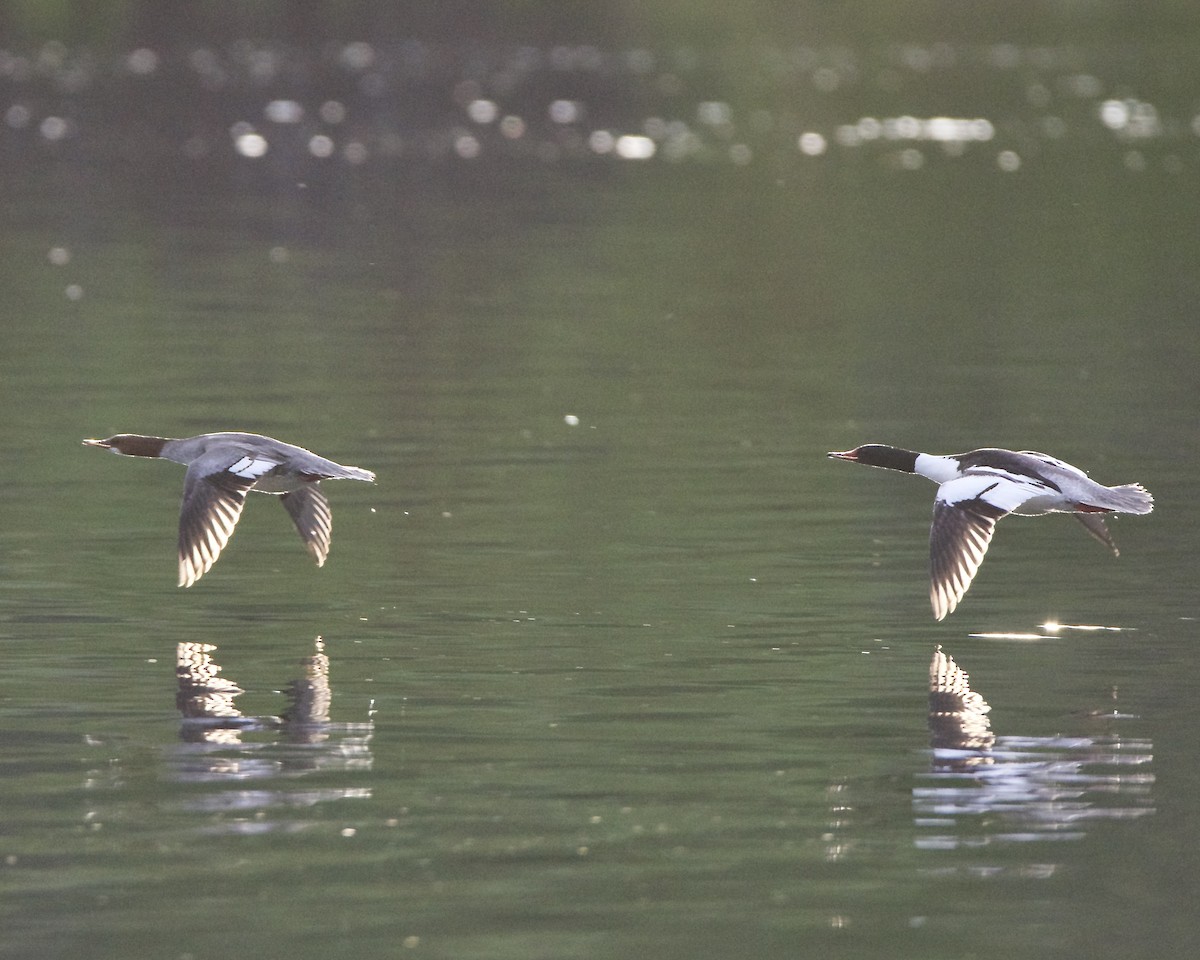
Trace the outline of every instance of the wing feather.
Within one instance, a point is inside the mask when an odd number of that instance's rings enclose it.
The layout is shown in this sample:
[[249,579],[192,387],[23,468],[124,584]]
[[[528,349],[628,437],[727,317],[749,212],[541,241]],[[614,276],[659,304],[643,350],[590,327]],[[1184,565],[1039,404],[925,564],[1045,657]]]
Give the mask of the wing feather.
[[247,492],[254,483],[254,479],[239,477],[224,470],[206,475],[194,463],[186,475],[178,538],[179,586],[190,587],[211,568],[228,542],[241,515]]
[[930,541],[931,574],[930,597],[935,619],[940,621],[953,611],[969,587],[988,549],[996,521],[1009,512],[978,499],[950,504],[936,500]]
[[968,589],[984,558],[998,520],[1042,491],[1035,485],[1015,481],[1011,478],[981,471],[950,480],[940,486],[934,504],[930,540],[930,597],[935,619],[940,621],[953,611]]
[[323,565],[328,555],[331,543],[332,525],[331,511],[327,500],[315,482],[282,495],[280,499],[291,517],[307,548],[319,567]]

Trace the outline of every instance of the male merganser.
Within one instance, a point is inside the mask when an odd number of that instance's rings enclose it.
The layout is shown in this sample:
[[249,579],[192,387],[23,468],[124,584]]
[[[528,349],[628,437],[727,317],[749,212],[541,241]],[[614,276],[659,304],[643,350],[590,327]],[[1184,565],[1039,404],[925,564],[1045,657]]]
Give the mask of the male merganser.
[[953,611],[969,587],[989,545],[996,521],[1010,513],[1031,516],[1054,512],[1072,513],[1091,535],[1118,554],[1117,548],[1100,514],[1116,512],[1147,515],[1153,508],[1153,498],[1139,483],[1107,487],[1093,481],[1080,469],[1043,453],[987,448],[950,456],[931,455],[880,444],[867,444],[845,452],[829,452],[828,457],[921,475],[939,484],[935,499],[930,540],[931,566],[930,596],[935,619],[940,620]]
[[129,456],[164,458],[187,466],[179,529],[179,587],[189,587],[211,568],[231,536],[249,491],[278,495],[319,567],[323,565],[330,549],[332,522],[329,504],[317,485],[323,479],[351,479],[373,482],[376,476],[371,471],[339,464],[299,447],[257,434],[225,432],[178,439],[120,433],[106,439],[84,439],[83,444],[110,449],[113,453]]

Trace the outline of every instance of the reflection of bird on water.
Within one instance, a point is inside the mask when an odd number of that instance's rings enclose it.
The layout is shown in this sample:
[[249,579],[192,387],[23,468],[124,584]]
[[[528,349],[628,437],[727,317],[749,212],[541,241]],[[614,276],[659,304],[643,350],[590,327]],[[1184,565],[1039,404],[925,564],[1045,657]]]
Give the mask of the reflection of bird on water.
[[323,565],[330,549],[332,522],[329,503],[317,485],[324,479],[352,479],[374,483],[375,473],[325,459],[303,448],[256,434],[225,432],[178,439],[120,434],[101,440],[84,440],[83,444],[102,447],[122,455],[168,459],[187,466],[179,529],[179,586],[189,587],[213,566],[237,525],[248,491],[278,495],[318,566]]
[[992,762],[987,753],[993,745],[995,738],[986,715],[991,708],[980,694],[970,689],[967,674],[937,644],[931,661],[929,675],[929,708],[928,719],[931,736],[931,745],[934,749],[972,751],[977,756],[960,758],[962,765]]
[[184,721],[182,735],[185,741],[218,744],[238,744],[242,731],[262,727],[262,720],[245,716],[233,703],[244,691],[238,684],[220,675],[222,668],[213,657],[218,647],[208,643],[182,642],[177,644],[176,671],[177,682],[176,703]]
[[936,620],[940,620],[953,611],[969,587],[985,555],[997,521],[1010,513],[1031,516],[1054,512],[1072,513],[1092,536],[1119,553],[1101,515],[1107,513],[1147,514],[1153,510],[1153,497],[1137,483],[1108,488],[1092,480],[1082,470],[1042,453],[985,448],[962,454],[937,456],[879,444],[867,444],[845,452],[829,452],[828,457],[922,475],[940,484],[935,499],[930,539],[931,567],[930,598]]
[[315,653],[303,659],[302,663],[306,676],[290,681],[284,691],[290,705],[280,716],[290,734],[303,735],[313,741],[324,738],[329,724],[332,693],[329,681],[329,657],[324,653],[324,641],[318,636],[315,640]]
[[[302,660],[303,676],[288,682],[284,688],[289,704],[282,716],[246,716],[233,705],[233,699],[243,693],[242,687],[220,676],[221,668],[215,661],[216,645],[200,643],[177,644],[177,703],[183,716],[179,743],[167,752],[167,776],[174,781],[211,784],[209,791],[194,793],[186,802],[187,808],[235,814],[226,826],[233,831],[245,830],[247,821],[238,817],[239,811],[306,807],[329,800],[370,797],[371,788],[334,780],[306,789],[291,786],[292,779],[320,771],[335,776],[372,768],[370,743],[374,722],[336,723],[330,721],[329,659],[318,636],[315,651]],[[271,817],[259,815],[253,821],[254,831],[273,829],[278,825]]]
[[176,674],[178,682],[176,705],[185,719],[213,718],[242,718],[242,713],[234,705],[234,699],[245,691],[235,683],[220,676],[221,668],[210,655],[217,649],[215,645],[203,643],[185,642],[177,644]]
[[1085,822],[1092,819],[1130,819],[1153,813],[1152,773],[1141,770],[1152,761],[1152,745],[1147,741],[1110,736],[994,736],[987,716],[990,706],[969,684],[967,675],[939,645],[930,664],[928,714],[932,751],[931,769],[912,790],[917,824],[932,831],[918,839],[918,847],[942,850],[1002,841],[1078,839],[1086,835]]

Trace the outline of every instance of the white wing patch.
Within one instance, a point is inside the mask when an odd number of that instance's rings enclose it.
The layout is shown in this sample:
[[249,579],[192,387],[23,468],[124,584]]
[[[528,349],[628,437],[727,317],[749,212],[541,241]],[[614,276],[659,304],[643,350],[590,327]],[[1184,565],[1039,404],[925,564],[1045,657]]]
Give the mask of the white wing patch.
[[277,461],[249,456],[244,456],[227,468],[228,472],[246,479],[256,480],[279,465]]
[[967,474],[940,485],[935,499],[931,532],[931,575],[930,596],[935,618],[941,620],[953,611],[970,586],[988,549],[996,521],[1032,499],[1044,495],[1048,488],[1033,480],[990,469],[974,469]]
[[935,499],[949,507],[966,501],[978,499],[1005,512],[1011,512],[1028,500],[1045,492],[1046,488],[1033,482],[1017,480],[1003,473],[980,472],[968,474],[941,484]]

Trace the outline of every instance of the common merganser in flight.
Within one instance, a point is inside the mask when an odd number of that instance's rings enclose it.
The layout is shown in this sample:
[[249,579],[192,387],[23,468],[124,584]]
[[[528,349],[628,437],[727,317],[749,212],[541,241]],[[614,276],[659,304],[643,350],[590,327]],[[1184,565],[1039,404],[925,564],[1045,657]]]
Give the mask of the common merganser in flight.
[[264,436],[249,433],[223,432],[178,439],[120,433],[106,439],[85,439],[82,444],[101,447],[126,456],[164,458],[187,466],[180,520],[178,547],[180,587],[192,586],[213,565],[227,543],[241,514],[248,491],[278,495],[318,566],[322,566],[330,550],[332,523],[329,503],[317,485],[323,479],[352,479],[374,483],[375,475],[371,471],[335,463],[305,449]]
[[984,448],[961,454],[942,456],[919,453],[886,445],[867,444],[845,452],[829,452],[828,457],[921,475],[939,484],[934,505],[930,539],[931,573],[930,597],[935,619],[939,621],[953,611],[969,587],[985,555],[997,521],[1009,513],[1031,516],[1056,512],[1072,513],[1092,536],[1119,554],[1101,515],[1107,513],[1150,514],[1154,499],[1139,483],[1108,487],[1094,482],[1080,469],[1040,452]]

